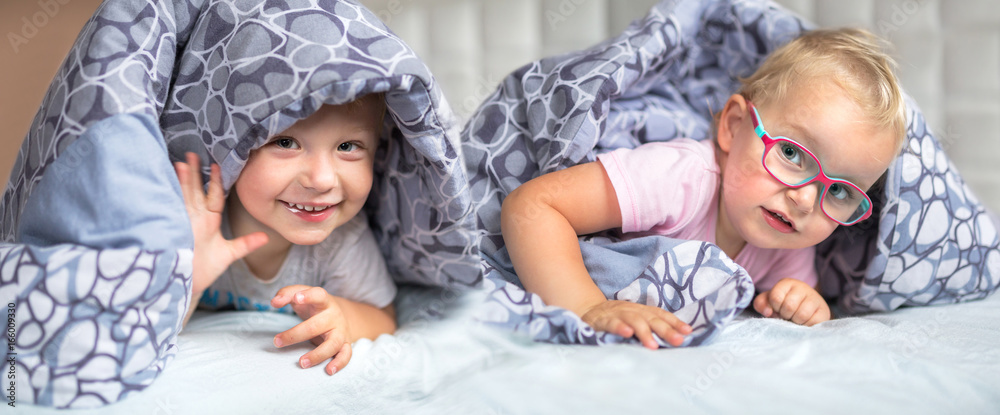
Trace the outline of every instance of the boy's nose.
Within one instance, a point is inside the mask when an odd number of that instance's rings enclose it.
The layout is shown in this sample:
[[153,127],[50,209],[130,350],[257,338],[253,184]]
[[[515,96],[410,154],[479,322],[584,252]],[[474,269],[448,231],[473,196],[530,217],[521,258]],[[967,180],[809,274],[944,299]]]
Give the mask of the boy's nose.
[[811,213],[815,208],[818,195],[821,189],[822,183],[817,182],[797,188],[788,188],[786,192],[787,197],[793,202],[795,208],[805,214]]
[[337,187],[339,179],[336,170],[335,162],[331,157],[323,155],[317,155],[309,159],[309,162],[303,164],[303,169],[300,181],[303,187],[320,192],[324,192]]

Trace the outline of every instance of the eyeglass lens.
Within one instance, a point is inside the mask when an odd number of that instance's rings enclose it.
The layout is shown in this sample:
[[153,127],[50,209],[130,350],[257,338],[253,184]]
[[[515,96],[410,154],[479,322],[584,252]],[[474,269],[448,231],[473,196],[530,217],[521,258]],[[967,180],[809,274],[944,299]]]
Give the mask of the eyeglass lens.
[[[810,153],[794,142],[779,139],[770,149],[764,158],[764,164],[775,177],[786,185],[796,187],[816,177],[820,171],[819,163]],[[825,190],[821,202],[822,210],[836,220],[846,223],[851,223],[862,217],[868,210],[868,204],[862,191],[849,183],[841,182],[834,182]]]

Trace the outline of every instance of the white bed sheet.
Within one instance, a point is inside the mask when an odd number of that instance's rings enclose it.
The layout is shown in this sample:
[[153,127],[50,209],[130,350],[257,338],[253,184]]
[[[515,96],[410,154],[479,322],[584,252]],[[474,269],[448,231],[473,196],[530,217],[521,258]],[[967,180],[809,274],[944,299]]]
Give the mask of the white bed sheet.
[[[271,313],[237,312],[198,313],[179,337],[180,352],[150,388],[99,410],[63,411],[19,405],[15,413],[145,414],[450,413],[503,414],[603,413],[637,410],[654,413],[823,413],[997,414],[1000,407],[1000,298],[947,306],[904,309],[890,313],[834,320],[809,328],[744,313],[708,346],[650,351],[637,346],[588,347],[535,343],[468,322],[466,304],[479,300],[450,301],[438,290],[403,288],[398,303],[402,325],[396,334],[356,343],[352,362],[335,376],[327,376],[320,367],[303,370],[295,366],[306,345],[277,350],[270,342],[274,334],[295,324],[298,318]],[[429,316],[442,311],[449,317],[441,319]]]

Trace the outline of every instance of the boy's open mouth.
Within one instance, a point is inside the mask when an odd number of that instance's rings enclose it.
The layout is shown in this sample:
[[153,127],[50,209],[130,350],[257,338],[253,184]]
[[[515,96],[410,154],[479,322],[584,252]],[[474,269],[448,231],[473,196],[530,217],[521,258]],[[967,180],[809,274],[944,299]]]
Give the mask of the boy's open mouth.
[[331,205],[313,206],[298,204],[282,201],[288,208],[297,210],[305,212],[318,213],[336,205]]

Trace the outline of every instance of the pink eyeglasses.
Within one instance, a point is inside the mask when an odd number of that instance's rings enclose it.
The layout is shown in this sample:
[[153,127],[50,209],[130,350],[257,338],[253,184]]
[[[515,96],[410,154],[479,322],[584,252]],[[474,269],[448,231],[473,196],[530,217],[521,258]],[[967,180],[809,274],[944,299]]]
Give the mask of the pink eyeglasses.
[[817,157],[805,147],[791,139],[780,136],[772,138],[764,128],[758,112],[751,102],[747,101],[752,114],[752,120],[756,133],[761,139],[765,146],[762,163],[771,176],[785,185],[794,188],[799,188],[819,181],[822,185],[820,197],[822,211],[832,220],[844,226],[850,226],[871,216],[871,200],[860,187],[848,181],[830,177],[825,174]]

